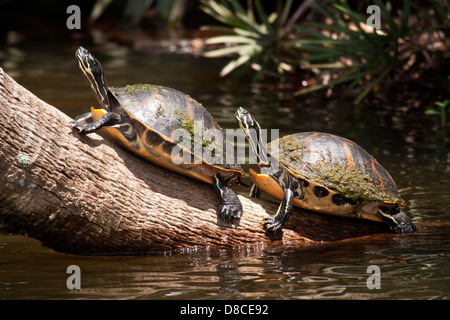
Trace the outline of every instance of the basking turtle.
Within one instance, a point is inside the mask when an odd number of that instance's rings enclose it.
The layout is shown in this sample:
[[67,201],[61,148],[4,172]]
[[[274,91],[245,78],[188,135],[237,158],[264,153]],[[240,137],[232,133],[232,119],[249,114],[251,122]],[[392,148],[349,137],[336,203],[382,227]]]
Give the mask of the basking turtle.
[[[219,201],[218,212],[219,216],[228,222],[235,218],[240,218],[242,214],[242,206],[236,195],[229,187],[239,184],[244,175],[235,158],[230,160],[226,156],[226,150],[230,150],[224,141],[221,129],[212,117],[203,106],[189,96],[171,88],[147,84],[131,85],[119,88],[108,87],[101,64],[85,49],[81,47],[75,52],[81,69],[88,79],[101,108],[96,109],[91,106],[91,111],[78,116],[71,124],[81,132],[87,133],[99,130],[108,137],[134,153],[164,168],[213,185]],[[204,138],[204,132],[208,132],[209,140]],[[229,164],[223,164],[226,158]]]
[[251,191],[251,196],[258,196],[260,190],[265,192],[282,201],[274,217],[266,218],[264,225],[268,230],[275,231],[281,228],[287,220],[293,205],[306,209],[337,216],[362,218],[387,223],[394,233],[409,233],[414,231],[415,227],[407,215],[399,210],[399,206],[405,206],[405,202],[401,198],[394,181],[387,171],[371,156],[359,146],[350,140],[330,134],[314,132],[297,133],[280,138],[266,145],[261,140],[261,128],[249,112],[240,107],[235,115],[241,128],[249,140],[249,144],[257,158],[257,162],[261,170],[260,174],[250,169],[250,176],[254,184]]

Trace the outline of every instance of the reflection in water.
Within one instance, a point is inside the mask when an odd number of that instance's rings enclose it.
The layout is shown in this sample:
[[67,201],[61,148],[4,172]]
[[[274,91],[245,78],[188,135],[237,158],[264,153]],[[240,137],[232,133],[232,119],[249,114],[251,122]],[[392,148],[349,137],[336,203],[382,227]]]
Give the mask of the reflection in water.
[[[37,241],[19,236],[4,236],[0,236],[1,262],[0,298],[67,299],[96,299],[100,298],[129,299],[328,299],[450,299],[450,271],[448,267],[450,261],[449,238],[434,243],[432,249],[426,236],[403,241],[401,237],[375,238],[373,244],[367,244],[371,239],[348,241],[330,244],[319,244],[303,248],[272,245],[253,250],[239,248],[227,250],[212,250],[200,249],[196,252],[127,257],[83,257],[60,254],[41,247]],[[81,270],[81,290],[69,290],[65,285],[68,276],[65,272],[67,265],[77,264]],[[366,272],[369,265],[380,266],[380,289],[368,289],[366,284],[370,274]]]
[[[237,106],[244,106],[268,128],[281,128],[281,134],[303,131],[323,131],[344,136],[354,140],[377,158],[392,175],[408,205],[405,210],[419,226],[419,232],[408,236],[393,236],[371,237],[329,244],[320,243],[304,247],[285,247],[277,244],[217,251],[207,248],[176,253],[125,257],[82,257],[56,253],[41,247],[37,241],[20,236],[0,235],[0,298],[27,299],[90,299],[111,298],[134,299],[419,299],[450,299],[450,225],[445,222],[450,220],[450,193],[450,170],[446,154],[442,155],[434,145],[416,143],[416,139],[406,139],[401,131],[405,125],[398,119],[390,126],[372,126],[340,102],[320,99],[321,96],[296,98],[281,90],[257,85],[246,86],[229,84],[216,77],[223,63],[219,60],[207,60],[189,56],[134,53],[118,47],[111,50],[95,53],[104,64],[110,86],[121,86],[132,83],[148,83],[169,86],[185,92],[204,104],[223,128],[237,128],[233,115]],[[58,107],[71,116],[78,115],[97,103],[85,78],[79,69],[72,51],[53,53],[34,50],[9,49],[0,51],[0,65],[23,85],[42,99]],[[81,290],[68,291],[66,268],[73,263],[81,268]],[[369,276],[366,268],[371,265],[378,265],[381,271],[381,289],[367,289],[366,282]]]

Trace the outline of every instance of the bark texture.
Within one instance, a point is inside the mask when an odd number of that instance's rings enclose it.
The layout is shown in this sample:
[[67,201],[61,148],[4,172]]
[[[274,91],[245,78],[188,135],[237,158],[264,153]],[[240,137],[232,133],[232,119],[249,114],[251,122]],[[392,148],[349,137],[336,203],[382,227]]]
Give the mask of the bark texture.
[[296,209],[284,229],[275,235],[266,233],[262,227],[263,218],[275,212],[279,203],[239,196],[244,208],[244,216],[232,225],[222,222],[216,215],[217,198],[210,186],[160,168],[133,155],[96,134],[81,135],[70,126],[70,118],[54,107],[42,101],[17,83],[0,68],[0,216],[4,231],[24,233],[39,240],[46,246],[61,252],[80,254],[135,254],[203,246],[222,247],[259,245],[276,241],[295,244],[338,240],[387,231],[383,225],[360,220],[344,219],[321,215]]

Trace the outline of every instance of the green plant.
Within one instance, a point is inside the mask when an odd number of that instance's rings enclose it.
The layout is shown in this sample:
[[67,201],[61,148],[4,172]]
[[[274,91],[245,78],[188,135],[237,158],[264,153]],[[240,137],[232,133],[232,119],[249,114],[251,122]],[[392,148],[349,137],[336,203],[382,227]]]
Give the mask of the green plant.
[[[362,89],[354,101],[358,103],[398,65],[403,63],[398,57],[398,39],[406,32],[403,22],[400,27],[393,22],[392,17],[384,4],[380,1],[373,2],[380,7],[381,13],[386,20],[391,30],[378,32],[366,27],[366,16],[355,11],[344,1],[333,1],[329,10],[317,2],[314,6],[328,19],[328,23],[309,22],[304,26],[296,25],[296,29],[309,37],[308,39],[300,39],[292,41],[291,45],[296,48],[311,53],[304,61],[304,67],[314,70],[339,70],[340,72],[332,73],[329,81],[324,84],[318,84],[307,89],[298,90],[297,95],[328,87],[333,87],[342,83],[346,83],[346,93],[358,86]],[[407,16],[409,2],[405,0],[403,9],[404,13],[402,19]]]
[[[422,71],[412,68],[417,57],[417,52],[427,51],[427,47],[419,44],[419,39],[422,35],[435,32],[448,26],[448,17],[441,21],[436,18],[447,16],[437,1],[430,1],[434,6],[435,14],[430,14],[429,8],[422,8],[409,0],[403,1],[403,7],[394,14],[390,1],[373,0],[374,4],[380,9],[382,23],[380,31],[367,26],[367,16],[350,7],[345,0],[328,0],[328,8],[315,1],[315,8],[327,19],[328,23],[309,22],[304,25],[295,25],[296,29],[309,37],[308,39],[297,39],[292,41],[291,46],[311,53],[305,60],[305,67],[316,71],[331,70],[343,70],[332,74],[331,80],[325,84],[318,84],[310,88],[299,90],[296,94],[302,94],[327,87],[331,87],[345,83],[346,87],[345,93],[357,88],[358,93],[354,103],[358,103],[364,98],[379,84],[389,76],[396,79],[418,77]],[[413,26],[409,21],[414,8],[414,15],[418,20]],[[436,33],[438,41],[445,42],[441,33]]]
[[439,106],[438,107],[437,109],[427,109],[424,114],[431,115],[436,115],[440,117],[440,124],[441,134],[444,139],[446,139],[447,135],[446,131],[447,119],[447,111],[448,113],[447,107],[450,103],[450,99],[447,99],[443,101],[435,101],[435,105]]
[[[225,26],[219,29],[230,34],[209,39],[206,43],[226,45],[225,47],[204,53],[208,57],[223,57],[233,54],[237,56],[227,64],[221,72],[222,76],[238,70],[242,73],[257,71],[255,80],[260,80],[262,74],[273,74],[282,75],[287,71],[296,71],[300,75],[302,70],[294,70],[299,66],[316,74],[317,83],[297,91],[298,95],[326,88],[333,88],[339,85],[345,89],[343,93],[355,93],[355,103],[359,103],[378,85],[420,78],[424,71],[431,68],[430,63],[424,63],[420,60],[433,61],[436,54],[435,42],[447,47],[439,52],[449,52],[446,34],[449,23],[450,3],[434,0],[424,4],[414,0],[404,0],[402,6],[394,10],[390,1],[375,0],[358,4],[352,7],[344,0],[305,1],[293,11],[291,1],[278,1],[276,11],[269,15],[263,9],[260,1],[251,2],[246,10],[235,0],[224,1],[214,0],[202,0],[202,7],[204,11],[222,22]],[[381,17],[380,30],[368,27],[366,11],[367,7],[373,4],[379,8]],[[307,5],[314,14],[314,18],[300,24],[296,21]]]
[[280,76],[294,67],[287,60],[292,50],[287,46],[290,28],[293,22],[289,18],[289,14],[292,4],[292,0],[276,1],[276,11],[268,15],[259,0],[254,1],[245,10],[237,0],[222,1],[208,0],[201,0],[201,9],[224,24],[220,27],[208,27],[228,34],[207,39],[207,44],[221,44],[226,47],[206,52],[204,56],[213,58],[234,55],[238,56],[230,61],[222,70],[220,74],[224,76],[240,68],[240,74],[248,73],[252,69],[256,71],[254,79],[260,81],[265,74],[270,74]]

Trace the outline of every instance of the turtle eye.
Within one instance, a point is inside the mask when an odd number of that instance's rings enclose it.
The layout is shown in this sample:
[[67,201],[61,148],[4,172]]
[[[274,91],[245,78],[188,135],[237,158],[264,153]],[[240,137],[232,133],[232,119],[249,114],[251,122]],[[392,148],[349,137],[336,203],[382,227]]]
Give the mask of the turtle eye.
[[98,61],[96,60],[90,60],[88,65],[89,65],[91,70],[96,71],[98,71],[100,67],[99,67],[100,65]]

